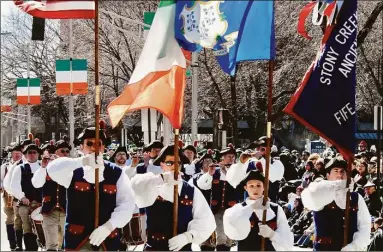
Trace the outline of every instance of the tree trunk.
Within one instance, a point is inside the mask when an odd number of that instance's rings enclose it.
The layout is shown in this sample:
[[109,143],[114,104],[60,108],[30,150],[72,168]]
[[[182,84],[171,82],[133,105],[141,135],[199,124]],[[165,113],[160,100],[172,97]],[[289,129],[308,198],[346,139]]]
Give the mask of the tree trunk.
[[[236,86],[236,80],[237,70],[235,74],[235,75],[230,77],[231,98],[232,102],[232,109],[231,113],[232,115],[231,119],[232,125],[232,142],[236,147],[238,144],[238,120],[237,105]],[[238,70],[238,65],[237,68]]]

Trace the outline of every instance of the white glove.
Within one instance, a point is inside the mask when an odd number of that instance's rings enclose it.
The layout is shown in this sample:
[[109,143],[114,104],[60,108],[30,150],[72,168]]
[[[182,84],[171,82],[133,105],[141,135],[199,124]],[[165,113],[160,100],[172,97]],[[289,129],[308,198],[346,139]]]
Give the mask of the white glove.
[[181,250],[184,246],[192,242],[193,237],[192,237],[191,233],[187,232],[186,232],[171,238],[168,242],[170,251],[177,251]]
[[349,243],[349,244],[342,248],[341,251],[359,251],[359,249],[355,247],[356,246],[351,243]]
[[332,181],[332,186],[333,186],[335,191],[343,190],[346,189],[347,181],[348,180],[335,180],[337,181]]
[[259,224],[259,232],[258,234],[263,237],[271,239],[274,235],[275,233],[268,225],[264,225],[260,223]]
[[113,228],[109,222],[106,222],[104,225],[100,226],[94,230],[91,234],[89,238],[90,240],[90,244],[97,246],[99,246],[110,234],[113,230]]
[[195,168],[194,164],[187,164],[183,166],[185,167],[185,173],[188,175],[194,175],[195,173]]
[[169,172],[165,172],[161,174],[161,176],[164,182],[165,183],[173,186],[179,183],[180,177],[180,173],[179,176],[178,180],[175,180],[174,177],[174,172],[172,171],[167,171]]
[[95,153],[92,153],[87,155],[83,157],[82,158],[82,162],[84,166],[89,166],[93,168],[93,169],[98,168],[104,168],[104,162],[102,156],[100,155],[97,156],[97,160],[95,157]]
[[253,203],[251,204],[253,205],[251,205],[254,210],[268,210],[266,209],[270,208],[270,202],[268,199],[265,206],[263,206],[263,197],[262,197],[258,199]]

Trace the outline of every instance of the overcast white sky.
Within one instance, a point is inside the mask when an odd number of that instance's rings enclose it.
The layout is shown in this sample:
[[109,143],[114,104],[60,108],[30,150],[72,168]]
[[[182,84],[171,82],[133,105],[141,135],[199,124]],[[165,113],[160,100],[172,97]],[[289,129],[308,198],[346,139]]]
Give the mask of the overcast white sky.
[[[13,8],[13,10],[17,9],[13,1],[11,0],[1,0],[1,22],[3,25],[3,16],[10,12]],[[6,31],[6,27],[2,27],[1,31],[3,32]]]

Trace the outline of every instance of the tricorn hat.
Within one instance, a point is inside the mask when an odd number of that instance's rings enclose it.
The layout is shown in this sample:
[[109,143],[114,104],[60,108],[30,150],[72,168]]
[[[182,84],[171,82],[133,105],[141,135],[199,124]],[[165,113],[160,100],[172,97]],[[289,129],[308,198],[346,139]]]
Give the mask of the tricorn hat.
[[346,170],[347,168],[347,161],[346,161],[343,159],[337,158],[333,158],[326,164],[325,168],[327,173],[330,173],[331,169],[336,168],[342,168]]
[[41,151],[37,145],[32,143],[32,144],[27,145],[24,149],[23,152],[23,154],[25,154],[29,151],[31,150],[35,150],[39,153],[41,153]]
[[9,146],[8,151],[9,152],[16,151],[20,151],[21,153],[23,146],[20,144],[14,144],[16,145]]
[[42,153],[46,150],[48,150],[49,153],[53,154],[56,150],[57,149],[53,143],[53,140],[49,141],[51,142],[44,144],[45,145],[41,146],[40,151]]
[[197,155],[197,151],[195,147],[192,145],[187,145],[183,150],[183,151],[188,150],[193,151],[193,152],[195,156]]
[[114,152],[113,154],[109,159],[110,162],[114,162],[114,160],[118,152],[124,152],[128,158],[128,154],[127,151],[126,146],[118,146],[118,147]]
[[228,154],[232,154],[236,155],[237,154],[235,149],[233,145],[234,144],[229,143],[231,144],[228,144],[228,147],[220,152],[221,156]]
[[152,151],[150,150],[154,148],[157,149],[162,149],[164,146],[162,142],[158,140],[155,140],[153,141],[149,144],[146,146],[145,147],[146,151]]
[[245,186],[248,181],[253,180],[258,180],[263,182],[265,181],[265,177],[263,173],[263,168],[261,162],[260,162],[257,160],[251,160],[248,164],[246,172],[246,175],[236,188],[242,190],[243,190],[244,185]]
[[[166,146],[162,148],[159,154],[155,160],[153,161],[153,165],[160,166],[160,163],[164,161],[165,161],[165,157],[169,155],[170,156],[174,156],[174,145],[166,145]],[[189,164],[190,162],[190,161],[183,153],[179,147],[179,156],[182,163],[183,164]]]
[[[79,144],[84,143],[82,142],[86,139],[92,138],[96,138],[96,131],[95,127],[88,127],[83,130],[78,137],[76,143]],[[106,125],[104,121],[102,120],[100,120],[99,136],[100,140],[102,140],[104,146],[106,146],[110,144],[110,139],[107,137],[106,132]]]
[[64,140],[60,140],[55,143],[55,148],[57,149],[64,148],[68,148],[70,151],[72,148],[69,144],[69,143]]

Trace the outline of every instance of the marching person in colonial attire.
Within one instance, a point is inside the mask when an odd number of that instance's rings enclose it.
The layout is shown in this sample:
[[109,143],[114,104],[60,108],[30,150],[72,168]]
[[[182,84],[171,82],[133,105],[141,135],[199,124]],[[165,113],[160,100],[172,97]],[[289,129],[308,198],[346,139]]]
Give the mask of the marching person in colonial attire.
[[126,162],[128,158],[129,155],[128,154],[125,146],[118,146],[118,147],[110,158],[110,162],[114,163],[115,164],[122,169],[125,169],[126,167]]
[[[186,181],[174,179],[174,163],[178,161],[181,168],[182,163],[187,163],[190,161],[180,152],[180,160],[174,160],[174,144],[163,148],[158,156],[152,164],[162,167],[162,173],[156,175],[150,172],[145,174],[138,174],[132,178],[132,187],[135,194],[136,203],[140,207],[145,207],[147,216],[147,231],[148,237],[144,250],[149,250],[176,251],[181,250],[191,251],[191,243],[200,244],[209,237],[216,227],[213,215],[204,197],[198,188],[189,185]],[[178,184],[179,201],[178,202],[178,235],[172,238],[173,208],[174,184]]]
[[195,160],[197,156],[197,152],[196,148],[192,145],[188,145],[183,149],[183,153],[189,160],[189,164],[185,164],[184,167],[184,179],[185,181],[189,181],[189,180],[196,172]]
[[155,140],[145,147],[146,151],[147,150],[144,154],[144,163],[141,163],[136,166],[136,173],[139,174],[143,174],[148,172],[152,172],[154,174],[160,174],[162,171],[160,166],[156,165],[153,164],[153,162],[156,158],[161,150],[164,146],[162,142]]
[[209,172],[204,174],[198,179],[197,184],[199,189],[206,190],[212,190],[212,195],[210,205],[215,217],[217,227],[216,232],[216,245],[217,251],[229,251],[232,244],[232,240],[226,236],[223,226],[223,215],[225,210],[233,206],[239,202],[240,196],[236,190],[228,182],[226,178],[226,174],[230,167],[235,161],[236,157],[236,151],[232,145],[229,145],[229,147],[221,152],[222,160],[219,164],[220,168],[216,169],[212,176]]
[[[13,197],[7,192],[3,186],[5,176],[10,172],[10,168],[16,164],[22,157],[22,146],[17,144],[9,147],[9,151],[11,154],[11,158],[9,162],[4,163],[1,167],[1,189],[3,192],[3,199],[4,205],[3,209],[6,216],[5,222],[6,226],[7,236],[10,246],[10,248],[12,251],[16,249],[16,226],[18,234],[22,236],[22,229],[21,222],[17,223],[19,225],[15,225],[15,216],[13,206]],[[21,243],[19,247],[22,248],[22,244]],[[16,220],[19,221],[19,219]]]
[[36,239],[37,237],[32,231],[32,225],[30,219],[30,213],[41,204],[42,199],[41,195],[41,189],[36,189],[32,184],[32,178],[34,173],[39,169],[41,164],[38,160],[40,150],[37,145],[33,144],[29,144],[24,148],[23,153],[26,158],[26,162],[15,167],[12,176],[10,186],[12,194],[19,200],[18,205],[18,211],[22,221],[24,243],[27,251],[37,251],[38,247]]
[[[207,203],[210,205],[211,197],[211,189],[209,190],[203,190],[198,187],[198,183],[197,182],[200,177],[206,173],[210,173],[211,176],[213,176],[216,170],[216,164],[213,162],[212,151],[210,148],[196,163],[199,167],[203,167],[202,168],[201,172],[194,174],[192,178],[189,180],[189,184],[193,185],[199,189],[202,193],[205,198]],[[215,232],[212,236],[201,244],[200,245],[201,251],[214,251],[215,249],[215,239],[213,239],[215,236]]]
[[[15,168],[16,167],[26,161],[26,157],[22,154],[21,159],[15,162],[11,165],[7,167],[7,173],[4,178],[3,184],[3,188],[7,191],[8,194],[12,196],[13,200],[12,204],[14,213],[14,226],[16,237],[16,251],[22,251],[23,249],[23,230],[21,217],[19,213],[18,201],[19,201],[12,193],[11,189],[11,185],[12,175]],[[27,139],[23,141],[19,144],[18,145],[17,149],[22,153],[26,145],[32,143],[33,135],[29,133],[29,139]]]
[[71,147],[67,142],[60,140],[54,146],[52,141],[41,148],[42,153],[43,151],[42,163],[41,167],[36,171],[32,179],[32,183],[35,188],[42,188],[42,206],[41,213],[43,217],[43,226],[46,242],[46,247],[47,251],[57,251],[57,249],[61,249],[63,243],[66,205],[66,188],[53,181],[47,173],[46,168],[49,162],[53,160],[57,157],[68,157],[70,153]]
[[[348,237],[348,244],[343,248],[344,221],[347,191],[350,189],[346,188],[347,180],[346,170],[347,168],[347,162],[342,159],[334,158],[326,164],[326,173],[327,180],[323,180],[318,179],[310,184],[309,187],[302,192],[302,200],[305,207],[313,211],[315,225],[314,244],[314,250],[319,251],[360,251],[367,247],[370,241],[371,218],[368,209],[362,196],[355,192],[350,192],[350,213]],[[350,183],[350,188],[353,188],[353,183]]]
[[[256,165],[257,160],[251,160],[245,163],[247,167],[247,172],[242,182],[238,185],[238,189],[246,191],[248,196],[243,203],[239,203],[232,207],[226,210],[223,219],[225,234],[232,239],[238,241],[238,251],[259,251],[262,237],[266,238],[265,251],[284,251],[293,249],[294,238],[293,234],[290,230],[287,219],[283,210],[280,206],[267,200],[267,205],[263,206],[263,200],[264,186],[265,178],[261,167]],[[267,210],[266,225],[262,224],[263,210]]]
[[[77,139],[81,150],[86,156],[78,158],[68,158],[64,157],[58,158],[50,162],[47,167],[47,173],[53,181],[67,188],[67,199],[66,218],[64,238],[64,246],[65,250],[91,250],[91,245],[100,246],[104,251],[118,250],[120,245],[118,232],[116,228],[121,228],[125,226],[131,218],[134,207],[134,201],[129,179],[122,169],[108,162],[103,160],[101,155],[95,156],[95,138],[96,132],[94,127],[84,129]],[[94,230],[95,210],[95,169],[99,167],[99,226]],[[99,152],[103,153],[108,140],[103,128],[100,126]]]

